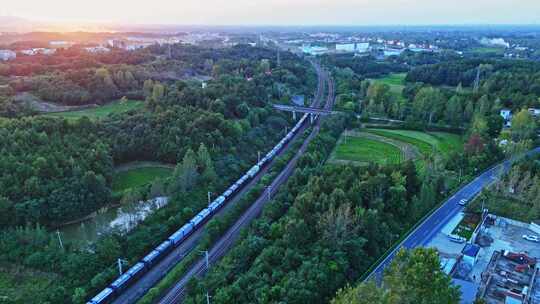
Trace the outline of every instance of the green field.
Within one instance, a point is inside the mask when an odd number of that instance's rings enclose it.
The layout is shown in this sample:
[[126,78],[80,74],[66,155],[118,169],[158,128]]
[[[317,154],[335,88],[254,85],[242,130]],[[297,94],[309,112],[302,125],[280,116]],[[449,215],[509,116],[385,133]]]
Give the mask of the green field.
[[372,81],[389,85],[390,87],[390,91],[395,94],[397,95],[395,96],[401,97],[401,94],[405,86],[405,81],[406,73],[393,73],[381,78],[371,79]]
[[452,151],[461,149],[462,145],[462,141],[459,135],[442,132],[432,132],[428,133],[424,132],[407,130],[369,129],[367,132],[411,144],[415,146],[424,154],[429,154],[435,151],[448,155]]
[[169,177],[172,173],[173,169],[162,166],[147,166],[143,167],[136,167],[131,169],[118,172],[114,175],[112,188],[114,192],[122,192],[126,190],[142,186],[147,184],[157,179]]
[[144,102],[140,101],[128,100],[130,101],[124,102],[116,101],[102,106],[76,111],[63,112],[55,113],[48,113],[43,115],[54,117],[61,117],[69,119],[77,119],[85,116],[91,119],[100,119],[114,113],[120,113],[125,112],[130,110],[142,108],[144,106]]
[[342,137],[331,158],[335,160],[359,162],[363,163],[372,162],[383,164],[398,164],[402,159],[402,155],[400,150],[395,146],[375,140],[359,137],[345,136],[347,137]]
[[373,80],[379,82],[393,86],[403,86],[406,75],[406,73],[392,73],[382,78],[379,78]]

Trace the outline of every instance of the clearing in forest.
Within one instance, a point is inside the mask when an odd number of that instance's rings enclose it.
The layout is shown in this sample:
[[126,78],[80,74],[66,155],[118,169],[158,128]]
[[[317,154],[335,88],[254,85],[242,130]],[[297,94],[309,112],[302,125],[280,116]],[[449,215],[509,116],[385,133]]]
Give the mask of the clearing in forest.
[[461,149],[463,145],[461,136],[459,135],[443,132],[425,132],[409,130],[374,129],[368,129],[367,132],[396,140],[410,144],[415,146],[425,155],[437,152],[447,155],[453,151]]
[[129,100],[124,102],[119,101],[115,101],[108,104],[102,106],[89,108],[81,110],[63,112],[51,113],[44,114],[44,115],[54,117],[61,117],[69,119],[78,119],[85,116],[91,119],[99,119],[104,118],[111,114],[115,113],[119,113],[126,112],[132,110],[142,108],[145,102],[132,100]]
[[405,73],[391,73],[384,77],[380,78],[369,79],[372,81],[389,85],[392,92],[398,94],[400,97],[405,85],[405,79],[407,74]]
[[415,157],[416,153],[414,147],[375,135],[366,133],[354,132],[346,132],[340,139],[330,158],[330,163],[344,163],[361,164],[373,162],[380,164],[397,164],[406,159]]
[[162,179],[171,176],[174,169],[174,166],[159,163],[149,162],[135,162],[122,165],[116,168],[113,180],[112,190],[115,192],[121,192],[142,186],[152,182],[157,179]]

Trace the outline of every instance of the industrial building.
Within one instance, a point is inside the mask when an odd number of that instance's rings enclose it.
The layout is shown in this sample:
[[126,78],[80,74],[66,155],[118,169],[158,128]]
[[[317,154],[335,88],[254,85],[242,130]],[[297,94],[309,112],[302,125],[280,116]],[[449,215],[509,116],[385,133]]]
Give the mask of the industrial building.
[[486,269],[482,274],[482,281],[477,296],[484,299],[487,304],[535,304],[540,303],[540,282],[538,279],[539,268],[537,266],[537,259],[529,256],[525,253],[515,253],[508,251],[495,251]]
[[450,220],[427,246],[437,248],[440,258],[441,270],[450,275],[453,284],[459,287],[462,293],[461,304],[472,304],[478,298],[484,299],[487,304],[540,304],[540,291],[539,266],[537,262],[540,258],[540,243],[534,240],[534,236],[540,235],[540,225],[533,223],[526,223],[486,213],[470,237],[465,242],[457,242],[449,237],[465,218],[463,213]]

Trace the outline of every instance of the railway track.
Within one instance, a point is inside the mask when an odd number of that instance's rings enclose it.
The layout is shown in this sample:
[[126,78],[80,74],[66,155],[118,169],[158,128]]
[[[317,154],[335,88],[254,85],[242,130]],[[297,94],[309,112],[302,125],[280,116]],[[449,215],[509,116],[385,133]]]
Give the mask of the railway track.
[[[200,277],[204,275],[208,269],[207,264],[212,264],[216,262],[228,252],[234,245],[235,241],[239,238],[241,230],[249,225],[260,213],[266,204],[277,192],[280,186],[284,184],[294,171],[297,161],[305,152],[312,139],[319,133],[321,120],[317,119],[311,133],[307,137],[300,148],[294,156],[266,190],[235,223],[214,245],[208,252],[208,260],[204,257],[198,260],[174,286],[163,296],[159,302],[161,304],[181,303],[186,295],[187,287],[187,283],[194,277]],[[315,65],[319,75],[319,85],[315,100],[312,104],[313,107],[319,107],[325,90],[324,87],[327,87],[326,93],[327,93],[324,109],[332,109],[335,97],[334,94],[334,84],[333,80],[326,71],[323,71]]]

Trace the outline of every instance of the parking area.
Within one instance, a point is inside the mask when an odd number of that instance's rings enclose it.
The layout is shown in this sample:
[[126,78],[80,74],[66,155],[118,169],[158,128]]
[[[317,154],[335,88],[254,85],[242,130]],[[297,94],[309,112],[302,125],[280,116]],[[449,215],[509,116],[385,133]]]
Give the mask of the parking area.
[[540,243],[524,239],[524,235],[539,236],[529,228],[529,224],[490,215],[469,242],[452,241],[449,235],[464,216],[459,214],[447,224],[430,242],[427,246],[436,248],[441,256],[441,268],[453,278],[455,284],[459,285],[465,298],[462,303],[472,303],[477,296],[483,297],[488,304],[509,303],[505,302],[514,300],[518,303],[540,304],[540,280],[537,275],[539,270],[536,261],[540,259]]

